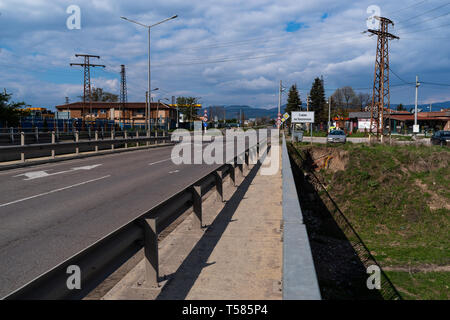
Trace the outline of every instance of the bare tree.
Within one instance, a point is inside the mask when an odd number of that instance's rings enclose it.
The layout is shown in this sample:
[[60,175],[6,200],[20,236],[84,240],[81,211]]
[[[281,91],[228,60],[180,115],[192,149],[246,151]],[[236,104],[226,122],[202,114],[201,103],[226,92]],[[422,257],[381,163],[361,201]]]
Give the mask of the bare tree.
[[347,86],[346,86],[341,89],[342,91],[343,97],[345,101],[346,105],[346,108],[349,109],[351,100],[352,102],[356,95],[354,91],[351,87]]
[[364,111],[367,106],[371,103],[371,95],[366,93],[358,93],[357,97],[358,99],[358,105],[361,111]]

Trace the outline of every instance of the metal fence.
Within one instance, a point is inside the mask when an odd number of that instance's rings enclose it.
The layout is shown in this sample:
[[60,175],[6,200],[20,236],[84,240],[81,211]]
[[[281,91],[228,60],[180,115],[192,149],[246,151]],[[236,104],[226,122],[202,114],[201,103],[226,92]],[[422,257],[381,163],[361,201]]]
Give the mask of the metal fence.
[[[122,147],[126,148],[133,146],[156,144],[170,141],[170,136],[164,132],[160,136],[157,131],[152,134],[148,131],[143,135],[138,131],[131,133],[124,131],[117,133],[114,130],[108,133],[96,131],[82,134],[76,132],[64,137],[70,139],[70,141],[62,140],[62,136],[58,136],[56,132],[51,132],[49,136],[45,136],[45,142],[39,143],[43,141],[35,137],[38,141],[27,145],[27,135],[23,132],[20,133],[20,143],[7,146],[0,146],[0,161],[7,161],[20,160],[25,163],[26,158],[36,158],[48,156],[55,159],[56,155],[72,153],[78,154],[82,152],[92,151],[97,153],[101,150],[109,149],[113,150],[117,147]],[[87,138],[82,141],[82,137]]]

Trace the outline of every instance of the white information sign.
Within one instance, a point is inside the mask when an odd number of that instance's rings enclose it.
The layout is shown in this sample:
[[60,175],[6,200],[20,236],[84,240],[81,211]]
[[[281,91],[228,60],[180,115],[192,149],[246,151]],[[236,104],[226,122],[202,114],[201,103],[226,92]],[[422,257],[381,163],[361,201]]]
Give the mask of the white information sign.
[[315,121],[315,116],[314,112],[292,112],[292,123],[314,123]]

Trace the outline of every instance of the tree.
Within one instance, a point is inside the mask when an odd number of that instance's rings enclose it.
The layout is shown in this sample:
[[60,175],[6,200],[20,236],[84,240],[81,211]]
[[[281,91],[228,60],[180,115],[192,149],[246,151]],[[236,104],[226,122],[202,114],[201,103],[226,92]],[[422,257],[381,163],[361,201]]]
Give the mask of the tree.
[[323,82],[320,78],[316,78],[313,84],[311,89],[309,98],[310,106],[310,110],[314,111],[317,124],[318,123],[322,123],[327,122],[328,113],[327,102],[326,104],[324,85],[323,87]]
[[288,120],[288,125],[291,123],[292,111],[300,111],[301,109],[302,103],[296,84],[292,85],[289,91],[286,108],[285,107],[285,112],[289,113],[290,118]]
[[21,108],[26,105],[24,102],[10,102],[12,94],[8,94],[5,89],[4,93],[0,93],[0,123],[2,123],[6,126],[18,126],[20,122],[20,117],[29,115],[29,113]]
[[343,88],[339,88],[337,89],[336,89],[332,96],[332,104],[333,116],[344,117],[347,115],[346,105],[347,105],[346,99]]
[[395,110],[400,111],[404,111],[405,109],[403,104],[401,102],[397,107],[397,109]]
[[345,104],[346,109],[348,109],[351,107],[351,103],[350,102],[354,100],[356,96],[356,95],[353,89],[349,86],[346,86],[341,89],[342,91],[343,97],[345,101],[346,106]]
[[194,97],[187,97],[179,96],[181,97],[177,97],[176,102],[179,108],[180,113],[184,114],[184,119],[188,121],[193,121],[197,115],[197,108],[195,107],[198,103],[198,98]]
[[371,95],[366,93],[358,93],[358,96],[357,94],[359,104],[358,105],[361,111],[367,110],[366,109],[371,103]]
[[[120,99],[118,99],[118,95],[105,91],[101,88],[97,88],[93,87],[91,91],[91,98],[93,102],[116,102]],[[86,102],[90,101],[88,96],[86,96],[86,97]],[[79,96],[80,99],[83,99],[83,96]]]

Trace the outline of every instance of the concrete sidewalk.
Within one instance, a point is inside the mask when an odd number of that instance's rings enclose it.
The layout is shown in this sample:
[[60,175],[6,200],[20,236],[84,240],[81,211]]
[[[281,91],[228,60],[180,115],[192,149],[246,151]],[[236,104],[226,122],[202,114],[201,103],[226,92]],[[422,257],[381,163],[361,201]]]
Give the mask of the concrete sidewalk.
[[209,203],[205,203],[205,208],[211,208],[205,221],[209,228],[202,230],[195,227],[191,215],[178,225],[175,230],[160,242],[160,275],[164,280],[159,288],[146,288],[144,278],[144,261],[142,261],[107,293],[102,299],[203,299],[224,300],[233,299],[242,300],[246,299],[255,300],[282,299],[282,254],[283,250],[282,235],[282,187],[281,168],[274,176],[261,176],[258,165],[248,172],[238,188],[230,185],[225,191],[225,204],[219,203],[215,199]]

